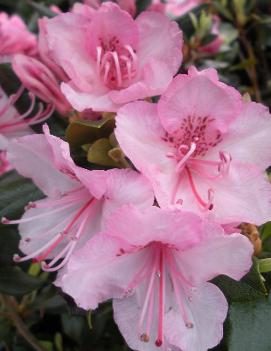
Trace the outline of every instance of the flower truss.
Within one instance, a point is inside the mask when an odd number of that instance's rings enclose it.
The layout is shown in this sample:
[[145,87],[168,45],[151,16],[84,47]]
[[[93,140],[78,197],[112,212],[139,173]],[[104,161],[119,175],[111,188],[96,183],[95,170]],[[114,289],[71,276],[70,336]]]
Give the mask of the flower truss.
[[[180,67],[183,59],[183,34],[177,22],[172,19],[189,11],[204,1],[155,1],[146,10],[137,15],[136,2],[132,0],[109,1],[85,0],[83,4],[76,3],[66,14],[55,6],[50,9],[55,17],[38,19],[39,34],[35,35],[29,32],[19,17],[0,13],[0,60],[8,62],[22,84],[17,93],[9,96],[0,87],[0,175],[12,169],[33,182],[44,193],[44,198],[28,203],[20,220],[3,216],[2,225],[17,225],[20,237],[19,252],[13,256],[16,263],[32,260],[39,263],[44,271],[57,272],[55,285],[72,297],[77,305],[86,310],[95,309],[103,302],[113,298],[114,318],[129,347],[138,351],[205,351],[218,345],[223,336],[223,325],[228,309],[228,302],[222,291],[210,280],[222,274],[238,281],[251,270],[253,246],[240,229],[244,223],[260,225],[271,220],[271,186],[265,171],[271,164],[271,118],[267,107],[244,98],[237,90],[221,81],[216,70],[212,68],[199,69],[191,65],[187,71]],[[220,19],[212,14],[210,33],[217,39],[198,47],[198,52],[213,55],[221,48]],[[29,90],[30,106],[25,113],[20,113],[16,104]],[[61,122],[69,126],[63,138],[51,128],[59,115]],[[30,126],[43,123],[43,134],[37,134]],[[94,152],[97,162],[91,161]],[[37,107],[36,99],[43,101]]]

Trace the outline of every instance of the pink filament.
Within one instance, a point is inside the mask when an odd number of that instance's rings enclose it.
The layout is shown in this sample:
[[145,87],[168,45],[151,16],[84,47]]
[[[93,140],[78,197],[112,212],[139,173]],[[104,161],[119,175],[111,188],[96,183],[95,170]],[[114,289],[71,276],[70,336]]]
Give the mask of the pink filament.
[[130,45],[126,45],[122,47],[117,47],[111,48],[108,51],[101,46],[96,47],[96,63],[97,71],[104,83],[111,88],[116,88],[120,89],[130,84],[135,75],[137,67],[137,57]]
[[156,343],[155,341],[156,346],[160,347],[163,343],[163,334],[164,316],[164,312],[165,308],[164,304],[165,304],[164,298],[165,290],[165,279],[164,274],[165,276],[164,267],[164,257],[163,248],[161,248],[160,251],[159,272],[160,270],[159,285],[159,304],[158,325],[158,333]]
[[[35,96],[31,93],[29,93],[30,101],[30,105],[28,109],[24,114],[16,116],[16,120],[0,124],[0,131],[7,129],[14,128],[22,126],[32,125],[40,123],[44,121],[50,117],[54,110],[54,106],[52,104],[48,104],[45,109],[44,109],[42,104],[39,104],[38,111],[33,117],[27,118],[33,112],[35,105]],[[5,106],[0,111],[0,119],[8,110],[22,95],[24,89],[22,86],[15,95],[10,96]]]

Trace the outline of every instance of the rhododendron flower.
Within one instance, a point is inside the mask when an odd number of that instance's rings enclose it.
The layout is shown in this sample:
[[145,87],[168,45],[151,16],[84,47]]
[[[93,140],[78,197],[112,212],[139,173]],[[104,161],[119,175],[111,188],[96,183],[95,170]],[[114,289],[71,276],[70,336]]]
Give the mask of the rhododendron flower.
[[132,206],[122,206],[108,219],[105,231],[86,243],[84,247],[74,255],[56,282],[65,292],[71,295],[79,306],[87,310],[96,308],[98,304],[113,297],[114,317],[130,348],[141,351],[155,351],[160,347],[165,351],[172,347],[177,351],[205,351],[219,343],[223,333],[223,323],[227,313],[227,302],[221,291],[214,285],[207,282],[222,273],[238,281],[248,271],[251,265],[252,246],[247,238],[240,234],[224,235],[223,229],[219,226],[203,220],[195,214],[178,210],[161,209],[156,207],[150,207],[142,211]]
[[51,115],[52,111],[52,106],[48,105],[44,111],[41,104],[37,113],[33,116],[29,118],[29,116],[33,111],[35,103],[34,95],[30,94],[31,101],[30,108],[23,114],[19,114],[14,105],[21,96],[23,92],[24,88],[20,88],[17,93],[8,97],[7,96],[0,86],[0,175],[10,169],[10,166],[6,158],[6,149],[10,140],[15,137],[16,137],[33,133],[29,126],[39,123],[45,120]]
[[192,10],[196,7],[202,4],[206,0],[167,0],[163,1],[159,0],[152,0],[151,4],[148,9],[152,11],[156,11],[166,13],[171,17],[180,17],[184,15],[188,12]]
[[210,33],[216,36],[214,40],[213,40],[207,44],[199,47],[198,49],[201,53],[202,52],[209,54],[214,54],[218,53],[223,42],[223,39],[221,35],[219,30],[221,21],[219,17],[214,15],[213,17],[212,15],[212,27]]
[[200,214],[207,212],[214,215],[214,219],[223,224],[246,222],[260,224],[270,220],[271,206],[271,187],[263,173],[271,163],[271,155],[265,151],[271,149],[271,120],[267,108],[260,104],[252,103],[244,103],[236,90],[218,81],[217,73],[213,68],[199,72],[192,67],[187,75],[177,75],[157,105],[144,102],[137,102],[126,105],[119,112],[117,119],[116,136],[122,149],[138,169],[151,181],[158,202],[161,207],[176,205]]
[[204,0],[166,0],[166,5],[165,10],[170,16],[177,17],[183,16],[186,13],[190,11],[194,8],[200,5],[206,1]]
[[6,13],[0,11],[0,61],[9,61],[11,55],[18,53],[24,53],[33,54],[36,52],[36,48],[37,44],[35,35],[28,31],[28,30],[21,18],[15,15],[9,17]]
[[[127,11],[133,17],[135,16],[136,12],[136,7],[135,0],[117,0],[117,3],[121,9]],[[92,8],[97,10],[102,5],[102,1],[98,0],[84,0],[84,3],[87,5],[91,6]]]
[[101,5],[97,11],[86,11],[85,16],[77,13],[65,13],[46,21],[46,29],[48,46],[55,63],[61,67],[69,78],[69,83],[62,83],[62,91],[75,109],[79,111],[89,108],[99,111],[115,111],[122,105],[130,101],[160,94],[164,91],[179,68],[182,57],[182,34],[177,24],[160,13],[144,12],[134,20],[126,11],[122,11],[118,6],[110,1]]
[[37,59],[32,57],[21,54],[18,54],[13,57],[12,61],[12,65],[13,69],[21,81],[24,86],[37,96],[44,101],[48,103],[52,103],[59,112],[64,116],[71,112],[72,108],[65,97],[61,92],[59,82],[54,74],[47,66]]
[[[153,194],[148,182],[136,172],[131,170],[90,171],[76,166],[70,157],[68,144],[55,136],[50,135],[48,127],[44,126],[44,135],[35,135],[19,138],[10,143],[8,150],[8,159],[17,171],[26,177],[31,178],[47,197],[42,200],[29,204],[21,220],[13,221],[3,217],[2,222],[6,224],[19,224],[19,232],[21,236],[20,249],[26,256],[22,257],[15,255],[15,261],[20,262],[30,259],[42,262],[43,270],[54,271],[64,266],[74,251],[93,235],[102,228],[103,222],[116,207],[128,203],[132,203],[140,207],[151,206],[153,202]],[[46,259],[51,259],[50,263],[45,263]]]

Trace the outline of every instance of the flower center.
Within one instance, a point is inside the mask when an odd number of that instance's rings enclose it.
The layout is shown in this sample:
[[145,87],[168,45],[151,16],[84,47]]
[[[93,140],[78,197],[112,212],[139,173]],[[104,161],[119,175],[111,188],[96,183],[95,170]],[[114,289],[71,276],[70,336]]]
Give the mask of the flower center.
[[[158,320],[157,327],[157,333],[154,342],[157,347],[161,347],[165,343],[164,336],[164,318],[165,312],[169,311],[172,307],[167,305],[165,297],[166,293],[166,286],[170,281],[172,286],[169,290],[174,291],[174,297],[185,324],[188,329],[193,328],[193,324],[190,319],[189,314],[190,312],[188,303],[191,301],[191,292],[194,288],[183,276],[175,261],[173,252],[175,249],[162,243],[152,242],[146,249],[150,250],[148,255],[148,259],[134,277],[128,286],[126,291],[127,295],[131,293],[135,287],[141,283],[145,283],[145,292],[141,311],[138,323],[138,335],[141,342],[148,343],[151,339],[151,332],[153,324]],[[169,298],[167,301],[171,301]]]
[[137,69],[137,56],[133,48],[129,45],[121,45],[119,41],[116,37],[112,37],[109,41],[105,41],[100,38],[100,45],[96,49],[97,54],[96,59],[97,71],[104,84],[111,89],[120,89],[129,86],[136,75]]
[[203,210],[212,210],[214,206],[213,203],[214,191],[211,187],[207,191],[207,199],[205,200],[200,194],[197,188],[195,180],[195,175],[196,175],[207,180],[213,180],[224,175],[228,172],[231,160],[231,156],[223,151],[218,152],[219,160],[206,160],[205,157],[209,149],[217,146],[222,140],[222,134],[216,129],[212,128],[212,126],[214,119],[210,117],[193,117],[189,116],[183,119],[180,129],[176,132],[170,135],[166,134],[164,140],[170,144],[174,151],[167,154],[167,156],[176,160],[176,172],[180,175],[172,194],[172,203],[180,203],[184,202],[180,199],[176,199],[177,193],[180,186],[181,175],[186,174],[188,181],[188,183],[196,201]]
[[[42,268],[46,271],[55,271],[63,267],[67,262],[84,232],[91,214],[90,208],[94,204],[96,200],[90,196],[86,190],[81,188],[67,193],[59,199],[51,200],[47,199],[28,204],[27,209],[40,210],[37,214],[23,218],[19,220],[10,220],[6,218],[2,218],[2,224],[16,224],[33,223],[33,226],[37,226],[36,222],[40,220],[44,221],[48,220],[52,225],[42,232],[30,237],[24,237],[22,240],[22,246],[26,247],[37,241],[39,248],[27,255],[22,257],[16,254],[13,259],[17,262],[21,262],[32,259],[36,262],[42,262]],[[51,219],[55,217],[56,214],[60,218],[64,218],[53,222]],[[45,260],[53,257],[48,265]]]

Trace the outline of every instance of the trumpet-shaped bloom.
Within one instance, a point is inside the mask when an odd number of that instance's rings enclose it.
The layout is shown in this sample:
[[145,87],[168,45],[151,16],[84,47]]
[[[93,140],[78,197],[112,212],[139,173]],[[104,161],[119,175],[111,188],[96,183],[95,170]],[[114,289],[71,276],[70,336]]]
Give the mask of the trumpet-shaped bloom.
[[101,5],[97,11],[89,11],[88,5],[84,15],[79,13],[66,13],[46,21],[46,29],[48,46],[54,60],[63,70],[70,80],[68,83],[62,83],[62,90],[73,107],[78,111],[82,111],[88,108],[99,111],[115,111],[122,105],[128,102],[160,94],[164,91],[179,68],[182,57],[182,34],[176,23],[159,13],[144,12],[134,20],[129,13],[120,9],[118,5],[108,2]]
[[194,213],[151,207],[141,211],[132,206],[123,206],[108,219],[105,231],[86,243],[84,247],[76,253],[58,278],[56,284],[73,297],[77,304],[86,310],[96,308],[98,304],[113,297],[114,314],[115,319],[130,348],[141,351],[157,351],[160,346],[164,350],[172,349],[186,351],[205,351],[219,343],[223,333],[223,323],[227,313],[227,302],[221,291],[208,281],[221,273],[238,280],[249,270],[251,264],[252,246],[246,237],[239,234],[225,235],[221,226],[203,220]]
[[28,31],[26,26],[20,17],[14,15],[9,17],[6,13],[0,11],[0,62],[9,60],[11,55],[18,53],[34,54],[36,51],[37,44],[35,35]]
[[10,167],[6,157],[6,149],[10,140],[15,137],[16,137],[33,133],[30,126],[41,122],[47,119],[53,111],[52,106],[48,105],[44,111],[41,105],[39,106],[39,110],[33,117],[29,117],[33,111],[35,103],[35,97],[30,93],[31,103],[29,109],[23,114],[19,114],[14,105],[21,96],[23,92],[24,88],[20,88],[17,93],[8,97],[0,86],[0,174],[4,173],[10,169]]
[[[44,126],[44,135],[35,135],[23,137],[12,141],[8,149],[8,159],[17,171],[24,176],[31,178],[46,196],[46,198],[28,205],[22,219],[13,221],[6,218],[1,219],[4,224],[19,224],[19,232],[21,236],[20,249],[26,256],[21,257],[15,254],[15,261],[20,262],[30,259],[42,262],[43,270],[54,271],[64,266],[76,248],[82,246],[89,238],[102,228],[103,222],[115,208],[126,203],[132,203],[140,207],[151,206],[153,202],[153,196],[152,191],[146,180],[135,171],[129,170],[89,171],[76,166],[70,157],[68,144],[57,137],[50,135],[48,127]],[[48,259],[52,261],[46,263]]]
[[26,55],[18,54],[13,57],[12,61],[12,65],[13,69],[17,75],[20,79],[22,83],[26,88],[45,102],[53,104],[55,107],[61,114],[66,115],[71,112],[72,108],[61,91],[59,83],[53,71],[40,61],[37,59]]
[[206,212],[211,213],[220,224],[247,222],[260,224],[270,220],[271,198],[271,188],[264,175],[264,171],[271,163],[270,153],[265,151],[271,149],[271,120],[267,109],[262,105],[254,103],[243,103],[238,92],[232,88],[219,82],[214,69],[198,72],[192,67],[187,75],[180,75],[175,78],[157,105],[144,102],[136,102],[127,105],[120,110],[117,119],[116,136],[122,149],[135,165],[152,183],[159,206],[180,205],[185,209],[194,211],[200,214]]

